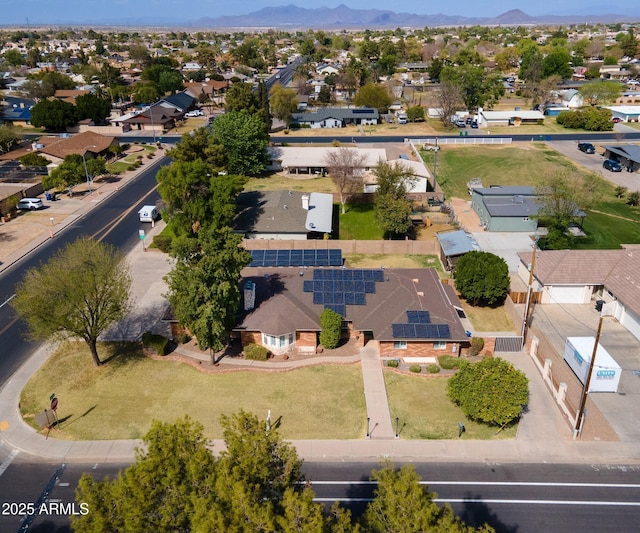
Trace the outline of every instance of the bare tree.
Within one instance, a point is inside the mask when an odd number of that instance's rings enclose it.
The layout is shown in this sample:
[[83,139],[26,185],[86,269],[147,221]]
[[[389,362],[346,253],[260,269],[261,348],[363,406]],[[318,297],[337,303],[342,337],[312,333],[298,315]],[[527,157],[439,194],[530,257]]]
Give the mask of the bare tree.
[[459,110],[465,106],[459,86],[450,81],[444,81],[440,83],[439,89],[436,94],[437,104],[440,111],[440,118],[445,126],[451,126],[451,117]]
[[346,213],[345,206],[347,195],[357,190],[363,183],[360,173],[366,159],[365,155],[359,152],[358,148],[339,147],[328,152],[324,160],[330,176],[337,187],[340,197],[340,201],[342,208],[342,214]]

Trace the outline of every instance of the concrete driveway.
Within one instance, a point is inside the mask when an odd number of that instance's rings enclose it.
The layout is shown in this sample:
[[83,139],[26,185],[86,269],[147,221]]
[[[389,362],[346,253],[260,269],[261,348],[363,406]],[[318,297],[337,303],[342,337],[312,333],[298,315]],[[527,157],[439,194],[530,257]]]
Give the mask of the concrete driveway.
[[[603,415],[622,441],[640,441],[640,405],[638,401],[640,392],[640,342],[614,318],[604,318],[600,343],[610,354],[622,369],[621,377],[617,393],[597,392],[589,395]],[[578,336],[595,337],[600,316],[592,304],[581,305],[573,304],[547,304],[534,306],[532,325],[543,332],[545,337],[553,346],[558,356],[552,360],[553,368],[567,370],[558,375],[563,375],[562,381],[566,381],[570,388],[582,390],[582,386],[562,357],[567,337]]]
[[520,232],[473,232],[472,234],[480,246],[481,250],[490,252],[503,258],[507,262],[510,272],[516,272],[521,259],[516,255],[520,252],[531,252],[533,243],[532,234]]

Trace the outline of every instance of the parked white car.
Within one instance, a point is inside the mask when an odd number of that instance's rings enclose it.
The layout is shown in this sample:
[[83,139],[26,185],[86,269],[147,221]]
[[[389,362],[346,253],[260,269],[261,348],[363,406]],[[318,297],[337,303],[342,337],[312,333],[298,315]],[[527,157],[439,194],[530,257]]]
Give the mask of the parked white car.
[[17,205],[17,208],[21,210],[32,210],[43,209],[44,205],[42,199],[38,198],[28,198],[28,197],[20,200]]
[[185,115],[185,117],[193,117],[204,116],[204,112],[201,110],[194,110],[187,112]]

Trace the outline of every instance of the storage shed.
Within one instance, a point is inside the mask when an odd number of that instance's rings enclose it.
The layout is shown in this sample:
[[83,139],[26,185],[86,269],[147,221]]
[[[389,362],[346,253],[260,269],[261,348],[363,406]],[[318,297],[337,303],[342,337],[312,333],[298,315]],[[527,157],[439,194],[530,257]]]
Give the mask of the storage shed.
[[[622,369],[608,352],[598,343],[595,362],[589,386],[589,392],[617,392]],[[569,337],[566,341],[564,359],[579,379],[584,385],[587,378],[588,371],[595,344],[595,337]]]

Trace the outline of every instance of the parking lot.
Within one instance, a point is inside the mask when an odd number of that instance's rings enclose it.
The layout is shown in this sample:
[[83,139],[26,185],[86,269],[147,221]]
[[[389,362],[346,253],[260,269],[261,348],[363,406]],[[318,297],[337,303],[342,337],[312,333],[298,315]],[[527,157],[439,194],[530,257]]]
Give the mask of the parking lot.
[[619,143],[611,141],[605,143],[596,141],[592,142],[596,150],[596,154],[587,154],[579,150],[577,141],[551,141],[546,143],[552,148],[582,166],[601,176],[606,180],[617,186],[622,186],[631,191],[639,190],[640,186],[640,177],[638,173],[618,172],[611,172],[603,168],[604,156],[603,144],[630,144],[625,142]]

